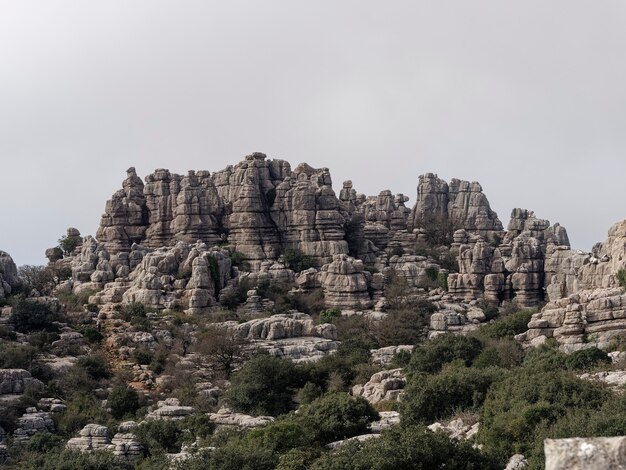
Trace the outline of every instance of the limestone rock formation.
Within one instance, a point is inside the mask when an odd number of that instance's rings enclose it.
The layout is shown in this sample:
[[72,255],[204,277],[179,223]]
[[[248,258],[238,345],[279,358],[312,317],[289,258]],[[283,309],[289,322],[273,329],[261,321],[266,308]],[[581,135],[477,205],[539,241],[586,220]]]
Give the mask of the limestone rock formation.
[[114,435],[111,440],[109,430],[106,426],[95,424],[87,424],[79,433],[79,437],[69,439],[66,444],[66,448],[83,452],[100,451],[111,451],[113,454],[128,460],[134,460],[140,458],[143,454],[143,446],[136,436],[128,431],[128,423],[121,423],[119,427],[121,432]]
[[626,326],[626,295],[622,288],[612,288],[581,291],[566,298],[549,302],[539,313],[534,314],[528,325],[529,330],[516,337],[530,345],[537,345],[552,337],[556,339],[563,351],[570,352],[592,346],[606,348],[617,338],[621,336]]
[[[497,246],[493,246],[480,236],[472,236],[463,230],[455,232],[454,237],[458,250],[459,273],[452,274],[447,278],[450,292],[468,301],[474,299],[482,299],[495,304],[505,300],[514,300],[520,307],[527,308],[538,306],[545,300],[545,291],[554,276],[546,276],[546,257],[557,250],[569,250],[567,231],[558,224],[551,226],[547,220],[536,218],[533,212],[523,209],[514,209],[504,240]],[[552,266],[553,271],[559,269]]]
[[548,439],[544,440],[545,464],[545,470],[620,470],[626,467],[626,436],[618,437],[579,438],[559,439]]
[[444,424],[437,422],[428,426],[428,429],[434,432],[443,432],[453,439],[462,440],[468,440],[475,436],[479,432],[480,424],[477,422],[472,424],[471,422],[465,423],[463,419],[459,418],[453,420],[446,424]]
[[235,412],[225,407],[221,407],[216,413],[208,413],[208,417],[219,427],[228,427],[251,428],[262,426],[270,423],[274,421],[274,418],[270,416],[259,416],[255,417]]
[[32,377],[30,373],[26,370],[20,369],[0,369],[0,395],[17,394],[22,394],[29,390],[36,392],[42,391],[44,387],[43,383],[37,379]]
[[36,409],[38,408],[31,407],[26,409],[26,413],[19,418],[16,424],[16,429],[13,434],[13,439],[20,441],[26,441],[36,434],[45,432],[54,433],[55,431],[55,425],[50,412],[41,412]]
[[481,235],[485,238],[491,238],[493,233],[502,231],[503,227],[496,214],[490,207],[489,203],[479,183],[452,179],[449,184],[434,174],[428,173],[420,176],[417,191],[417,199],[408,219],[408,226],[411,230],[423,227],[427,224],[449,222],[456,226]]
[[345,255],[335,255],[331,263],[323,266],[319,275],[319,282],[324,291],[325,297],[325,304],[330,307],[344,308],[349,309],[359,304],[364,308],[369,308],[373,303],[368,291],[368,281],[372,276],[370,273],[364,270],[364,266],[362,261],[351,258]]
[[17,287],[21,285],[21,282],[18,277],[17,267],[9,254],[3,251],[0,251],[0,300],[1,300],[8,296]]
[[157,407],[146,415],[146,419],[156,419],[175,420],[179,420],[191,415],[195,412],[194,408],[189,406],[181,406],[180,401],[176,398],[168,398],[157,403]]
[[372,375],[368,382],[363,385],[355,385],[352,389],[352,395],[362,397],[371,403],[376,404],[382,401],[397,401],[402,391],[406,385],[406,376],[401,369],[392,369],[379,372]]

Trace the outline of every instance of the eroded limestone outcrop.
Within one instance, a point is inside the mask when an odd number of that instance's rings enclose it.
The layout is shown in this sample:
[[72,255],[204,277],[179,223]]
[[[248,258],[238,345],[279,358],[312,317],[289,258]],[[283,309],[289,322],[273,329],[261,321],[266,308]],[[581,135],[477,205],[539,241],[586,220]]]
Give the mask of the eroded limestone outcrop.
[[21,285],[21,282],[18,276],[17,268],[13,260],[9,254],[3,251],[0,251],[0,300],[1,300],[10,295],[15,288]]

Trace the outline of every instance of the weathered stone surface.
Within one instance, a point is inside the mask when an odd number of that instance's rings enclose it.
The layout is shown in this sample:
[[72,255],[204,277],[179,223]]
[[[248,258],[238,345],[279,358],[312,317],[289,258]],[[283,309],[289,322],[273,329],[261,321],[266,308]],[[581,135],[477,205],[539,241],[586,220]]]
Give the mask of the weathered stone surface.
[[518,454],[514,454],[509,460],[504,470],[524,470],[528,468],[528,463],[524,455]]
[[157,408],[147,414],[145,419],[155,419],[178,420],[182,419],[187,416],[192,415],[195,411],[193,407],[187,406],[181,406],[179,400],[175,398],[169,398],[162,401],[158,401]]
[[626,436],[618,437],[584,438],[556,439],[548,439],[544,440],[545,464],[545,470],[621,470],[626,468]]
[[55,425],[50,412],[40,412],[35,408],[27,408],[25,414],[19,418],[16,424],[16,430],[14,431],[13,438],[19,441],[24,441],[28,440],[35,434],[44,432],[55,433]]
[[394,356],[399,352],[403,351],[409,353],[411,353],[414,348],[414,345],[399,345],[397,346],[392,346],[376,349],[371,349],[370,351],[371,355],[370,360],[371,363],[382,367],[386,367],[390,365],[392,361]]
[[[111,440],[108,428],[106,426],[95,424],[87,424],[79,433],[79,437],[70,439],[66,444],[66,448],[83,452],[100,451],[111,451],[113,454],[128,460],[134,460],[143,456],[143,446],[135,435],[126,431],[128,430],[128,423],[121,423],[120,428],[121,433],[116,434]],[[137,426],[135,422],[133,428]]]
[[466,423],[463,419],[459,418],[451,421],[446,424],[444,424],[437,422],[428,426],[428,429],[434,432],[442,432],[446,434],[451,438],[459,440],[467,440],[472,438],[478,433],[480,426],[479,422],[471,423]]
[[535,345],[543,343],[547,338],[555,338],[563,351],[570,352],[592,346],[603,348],[609,347],[614,340],[623,335],[623,331],[626,326],[626,294],[622,288],[588,290],[581,291],[566,298],[551,301],[538,313],[533,315],[528,325],[529,330],[516,337],[528,345]]
[[369,381],[363,385],[355,385],[352,389],[352,395],[362,397],[373,404],[383,401],[397,401],[406,384],[406,376],[401,369],[393,369],[391,370],[386,370],[373,374]]
[[255,417],[235,412],[225,407],[221,407],[216,413],[208,413],[208,417],[219,427],[229,427],[254,428],[268,424],[274,421],[274,418],[270,416],[259,416]]
[[277,314],[266,318],[254,319],[244,323],[239,323],[235,321],[225,322],[221,324],[236,335],[243,339],[252,340],[268,340],[268,341],[307,336],[318,337],[333,340],[337,340],[337,331],[334,325],[328,324],[316,325],[309,315],[301,313],[294,313],[290,314]]
[[409,216],[408,225],[409,229],[418,229],[426,223],[434,221],[451,221],[459,227],[475,233],[481,234],[486,238],[490,238],[493,232],[500,232],[503,227],[496,214],[490,207],[489,203],[479,183],[452,179],[449,184],[432,173],[427,173],[419,177],[416,202]]
[[37,379],[33,378],[28,370],[18,369],[0,369],[0,395],[13,394],[22,394],[29,389],[35,392],[43,391],[44,384]]
[[319,280],[319,284],[323,287],[325,298],[325,304],[329,307],[345,308],[348,309],[360,304],[364,308],[369,308],[372,304],[372,300],[369,294],[368,287],[368,281],[372,279],[372,274],[364,270],[364,266],[362,260],[356,260],[346,255],[335,255],[331,263],[323,266],[318,274]]
[[0,300],[8,296],[17,287],[21,285],[21,282],[18,277],[17,267],[9,254],[3,251],[0,251]]

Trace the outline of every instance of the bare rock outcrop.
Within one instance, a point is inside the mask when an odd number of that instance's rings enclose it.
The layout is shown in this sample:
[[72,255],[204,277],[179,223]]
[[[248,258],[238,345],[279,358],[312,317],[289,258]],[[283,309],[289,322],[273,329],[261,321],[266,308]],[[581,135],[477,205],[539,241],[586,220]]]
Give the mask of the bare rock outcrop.
[[18,276],[17,268],[13,260],[9,254],[3,251],[0,251],[0,301],[9,295],[10,295],[15,288],[21,285],[21,282]]
[[397,401],[406,384],[406,376],[401,369],[392,369],[379,372],[372,375],[368,382],[362,385],[355,385],[352,389],[352,395],[362,397],[372,404],[376,404],[382,401]]
[[51,433],[55,433],[55,425],[50,412],[42,412],[37,410],[37,408],[31,407],[32,408],[27,408],[25,414],[20,417],[17,421],[15,430],[13,434],[13,439],[20,441],[26,441],[36,434],[46,432]]
[[257,417],[235,412],[225,407],[221,407],[216,413],[208,413],[208,417],[219,427],[253,428],[266,425],[274,421],[275,418],[268,416],[257,416]]
[[169,398],[158,402],[156,408],[146,415],[146,419],[156,419],[175,420],[179,420],[191,415],[196,411],[192,406],[181,406],[180,401],[176,398]]
[[626,467],[626,437],[621,436],[617,437],[580,438],[558,439],[548,439],[544,440],[545,464],[545,470],[620,470]]
[[490,207],[489,203],[479,183],[452,179],[449,184],[434,174],[429,173],[419,176],[416,202],[408,218],[408,228],[413,229],[418,229],[428,223],[448,221],[473,233],[480,234],[486,239],[490,239],[493,233],[502,231],[503,227],[496,214]]
[[563,351],[570,352],[592,346],[606,348],[617,338],[621,336],[626,326],[626,295],[623,288],[614,288],[583,291],[563,299],[551,301],[538,313],[533,315],[528,325],[529,330],[516,337],[529,345],[539,345],[549,338],[555,338]]
[[32,377],[30,373],[26,370],[20,369],[0,369],[0,395],[22,394],[29,390],[36,392],[42,391],[44,387],[43,383],[37,379]]
[[348,309],[352,308],[356,305],[360,305],[364,308],[368,308],[373,304],[368,289],[368,284],[371,283],[372,274],[364,270],[364,263],[360,260],[356,260],[346,255],[334,255],[332,263],[322,266],[319,276],[319,282],[324,291],[325,297],[325,304],[330,307],[344,308]]
[[[117,456],[131,461],[140,458],[143,454],[143,446],[134,433],[129,432],[128,422],[120,424],[120,431],[111,440],[109,430],[106,426],[95,424],[87,424],[79,433],[79,437],[71,438],[66,444],[66,448],[83,452],[100,451],[110,451]],[[137,423],[132,423],[134,428]]]

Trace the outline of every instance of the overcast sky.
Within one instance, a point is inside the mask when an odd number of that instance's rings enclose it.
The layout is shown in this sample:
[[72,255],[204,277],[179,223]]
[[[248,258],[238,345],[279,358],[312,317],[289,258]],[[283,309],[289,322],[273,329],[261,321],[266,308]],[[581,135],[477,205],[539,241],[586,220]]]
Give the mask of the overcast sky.
[[413,205],[418,175],[431,171],[448,180],[453,177],[479,181],[506,227],[512,207],[532,208],[538,216],[566,225],[573,245],[588,251],[594,242],[604,240],[609,226],[626,216],[626,4],[623,0],[546,0],[319,1],[198,1],[120,0],[116,1],[0,0],[0,249],[11,253],[17,264],[44,264],[44,248],[53,246],[69,225],[79,228],[83,234],[95,234],[106,200],[120,187],[127,168],[134,165],[141,177],[162,166],[181,173],[189,169],[217,171],[256,150],[297,164],[304,161],[316,167],[329,166],[337,193],[343,180],[351,179],[359,192],[373,195],[386,188],[409,195]]

